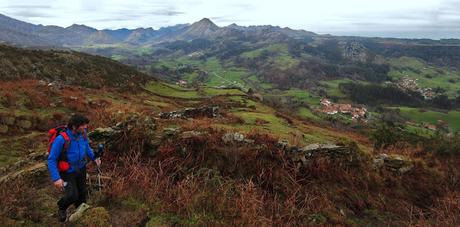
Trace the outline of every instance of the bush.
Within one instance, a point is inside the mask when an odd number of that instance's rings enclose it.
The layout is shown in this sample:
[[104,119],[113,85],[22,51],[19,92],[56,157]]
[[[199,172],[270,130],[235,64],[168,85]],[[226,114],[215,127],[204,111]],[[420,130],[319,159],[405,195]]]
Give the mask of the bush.
[[101,207],[97,207],[85,211],[85,212],[80,222],[84,225],[82,226],[93,227],[102,227],[111,226],[110,221],[110,216],[108,212],[105,208]]
[[436,154],[443,155],[459,155],[460,153],[460,136],[459,134],[453,135],[449,135],[449,136],[444,133],[438,131],[433,137],[426,141],[424,145],[427,151],[430,151]]

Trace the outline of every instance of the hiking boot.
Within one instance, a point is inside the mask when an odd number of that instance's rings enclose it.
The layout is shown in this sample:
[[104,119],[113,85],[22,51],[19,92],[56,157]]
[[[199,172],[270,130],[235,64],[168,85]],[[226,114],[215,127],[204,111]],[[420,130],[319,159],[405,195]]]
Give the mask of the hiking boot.
[[58,220],[61,222],[65,222],[67,218],[67,215],[66,210],[59,209],[58,212]]

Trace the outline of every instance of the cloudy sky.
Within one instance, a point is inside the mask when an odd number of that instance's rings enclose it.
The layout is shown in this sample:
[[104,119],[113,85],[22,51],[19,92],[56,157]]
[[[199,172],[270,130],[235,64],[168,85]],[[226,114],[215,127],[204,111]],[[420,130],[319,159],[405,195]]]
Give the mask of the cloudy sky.
[[151,27],[156,28],[178,24],[195,22],[205,17],[209,18],[221,27],[234,23],[241,25],[264,25],[268,24],[312,31],[323,34],[354,35],[394,37],[429,38],[460,38],[460,0],[283,0],[279,1],[261,0],[206,0],[67,0],[0,0],[0,13],[18,19],[36,24],[67,26],[75,23],[83,24],[100,29]]

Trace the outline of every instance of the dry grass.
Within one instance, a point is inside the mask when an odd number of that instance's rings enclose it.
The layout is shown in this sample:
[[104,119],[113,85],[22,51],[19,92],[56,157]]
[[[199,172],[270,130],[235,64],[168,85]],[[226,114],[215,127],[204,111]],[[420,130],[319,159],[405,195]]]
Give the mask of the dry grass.
[[238,145],[223,145],[220,139],[224,132],[208,128],[206,136],[198,136],[162,144],[156,157],[152,159],[143,158],[141,154],[134,152],[124,156],[111,173],[118,180],[112,183],[109,194],[113,200],[118,201],[133,196],[140,198],[147,204],[155,204],[154,208],[155,212],[178,215],[185,220],[193,220],[195,224],[217,225],[221,224],[232,225],[266,226],[271,225],[309,225],[316,224],[361,225],[410,225],[444,223],[450,226],[458,224],[458,188],[445,188],[449,181],[443,170],[435,170],[428,168],[421,157],[414,170],[402,177],[386,171],[376,172],[366,162],[356,165],[350,165],[343,161],[319,158],[299,170],[276,147],[276,137],[254,131],[246,136],[256,141],[254,146]]

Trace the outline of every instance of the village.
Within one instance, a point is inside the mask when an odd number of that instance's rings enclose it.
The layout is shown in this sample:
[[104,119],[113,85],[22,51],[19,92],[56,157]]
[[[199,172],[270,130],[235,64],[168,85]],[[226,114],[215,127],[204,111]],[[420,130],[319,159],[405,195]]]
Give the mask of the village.
[[341,114],[345,114],[350,115],[353,121],[358,121],[367,122],[367,110],[365,107],[361,106],[355,107],[357,106],[352,106],[352,104],[340,104],[331,102],[330,100],[326,98],[322,98],[320,102],[321,106],[321,112],[325,113],[329,115]]
[[435,93],[432,89],[433,88],[420,88],[417,82],[418,79],[413,79],[406,75],[399,80],[397,81],[396,86],[401,89],[404,90],[408,91],[412,91],[420,93],[424,98],[425,99],[430,99],[434,98],[436,94]]

